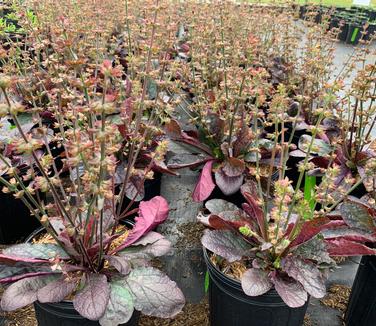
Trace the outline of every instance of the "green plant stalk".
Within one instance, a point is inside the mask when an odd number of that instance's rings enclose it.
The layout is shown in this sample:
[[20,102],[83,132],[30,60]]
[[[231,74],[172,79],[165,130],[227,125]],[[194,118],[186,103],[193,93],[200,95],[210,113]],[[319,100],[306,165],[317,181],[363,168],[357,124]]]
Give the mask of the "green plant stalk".
[[242,77],[244,78],[242,78],[239,90],[238,98],[235,105],[234,111],[232,115],[230,125],[228,142],[231,148],[232,141],[232,137],[234,125],[235,118],[238,110],[239,106],[240,99],[242,95],[244,82],[245,80],[245,76]]
[[[149,46],[147,57],[145,75],[140,103],[136,115],[135,131],[137,133],[140,127],[146,94],[147,81],[150,77],[150,72],[152,49],[154,42],[155,35],[156,31],[156,25],[158,14],[157,8],[154,13],[152,31]],[[142,144],[138,147],[137,155],[133,155],[135,150],[135,146],[134,141],[131,146],[129,161],[133,165],[128,165],[124,181],[121,187],[120,194],[120,200],[119,205],[117,211],[117,215],[120,215],[121,208],[124,200],[125,191],[126,189],[126,185],[129,179],[130,175],[130,167],[134,166],[139,150],[140,151]],[[159,0],[156,0],[156,8],[159,4]]]
[[305,176],[304,191],[304,198],[309,204],[309,206],[311,210],[311,215],[315,205],[314,192],[316,184],[316,176],[309,176],[306,172]]
[[[289,220],[296,202],[297,198],[296,194],[300,189],[305,170],[302,170],[299,175],[298,181],[297,184],[295,188],[294,194],[289,208],[288,213],[285,224],[285,229]],[[303,165],[304,165],[304,168],[308,162],[308,159],[311,152],[312,148],[316,135],[316,131],[312,133],[311,141],[307,150]],[[323,116],[322,112],[317,121],[315,126],[315,130],[317,129],[320,124],[322,120]],[[290,233],[293,234],[293,232]]]

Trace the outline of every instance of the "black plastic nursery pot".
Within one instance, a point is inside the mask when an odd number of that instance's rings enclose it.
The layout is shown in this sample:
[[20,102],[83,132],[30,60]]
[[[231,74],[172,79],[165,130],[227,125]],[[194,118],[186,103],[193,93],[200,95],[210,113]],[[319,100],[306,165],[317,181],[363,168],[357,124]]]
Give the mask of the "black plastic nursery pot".
[[338,39],[343,42],[347,42],[346,41],[348,35],[349,27],[349,23],[345,22],[343,26],[342,25],[341,30],[338,36]]
[[349,326],[374,326],[376,322],[376,273],[376,256],[363,256],[360,263],[352,288],[350,297],[345,317],[346,325]]
[[28,236],[41,225],[35,216],[31,216],[31,215],[29,210],[20,199],[14,198],[13,194],[6,193],[0,192],[0,210],[1,214],[0,223],[0,244],[10,244],[15,242],[24,240]]
[[[147,201],[151,199],[156,196],[160,195],[161,184],[162,174],[160,173],[154,173],[154,178],[149,180],[145,180],[144,187],[144,197],[141,201]],[[131,201],[129,198],[125,197],[123,202],[122,209],[123,210],[125,210],[129,205]],[[131,206],[127,211],[131,211],[139,206],[139,202],[134,202]],[[132,215],[127,217],[128,218],[132,218],[136,217],[136,213]]]
[[366,34],[364,37],[365,40],[369,40],[372,36],[373,35],[375,34],[376,30],[376,25],[375,23],[371,23],[371,25],[370,23],[367,29]]
[[304,306],[297,308],[291,308],[286,305],[276,291],[273,289],[263,295],[255,297],[247,296],[242,290],[240,282],[226,276],[215,267],[210,260],[208,251],[204,249],[204,256],[208,268],[209,278],[209,298],[210,320],[211,326],[299,326],[303,324],[304,317],[308,306],[308,300]]
[[[98,321],[93,321],[86,319],[79,315],[77,311],[74,308],[72,302],[65,301],[58,303],[45,303],[35,302],[34,305],[36,317],[39,326],[98,326],[100,325]],[[140,312],[136,311],[135,310],[131,318],[128,322],[124,324],[119,324],[122,326],[137,326],[140,316]]]

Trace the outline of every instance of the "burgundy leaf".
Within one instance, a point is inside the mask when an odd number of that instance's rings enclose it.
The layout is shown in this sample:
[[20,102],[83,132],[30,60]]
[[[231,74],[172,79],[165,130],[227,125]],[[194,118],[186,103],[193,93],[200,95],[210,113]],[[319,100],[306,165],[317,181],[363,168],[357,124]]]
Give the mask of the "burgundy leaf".
[[118,252],[119,255],[126,258],[128,260],[132,260],[132,264],[135,259],[143,259],[147,261],[155,257],[159,257],[165,255],[171,251],[171,243],[165,237],[160,234],[156,232],[151,231],[131,246],[123,249],[123,250]]
[[242,206],[243,210],[252,218],[256,220],[262,236],[265,240],[266,238],[266,223],[263,210],[262,209],[255,199],[248,193],[244,193],[243,196],[244,196],[248,203],[244,203]]
[[132,175],[127,183],[125,192],[128,199],[133,200],[137,202],[141,201],[144,197],[144,178],[138,175]]
[[241,282],[242,288],[246,295],[253,296],[258,296],[264,294],[270,290],[273,286],[273,284],[269,278],[268,272],[264,271],[260,269],[251,268],[246,270],[241,278]]
[[360,229],[356,229],[345,226],[341,226],[341,227],[325,230],[324,229],[321,233],[324,237],[326,239],[344,238],[351,241],[362,242],[376,242],[376,237],[368,232],[364,232],[364,231]]
[[139,208],[139,215],[141,216],[135,218],[136,224],[130,232],[127,238],[125,243],[114,250],[119,251],[135,242],[140,239],[143,235],[152,230],[158,225],[166,220],[169,210],[168,203],[164,198],[160,196],[156,196],[150,200],[141,202]]
[[326,293],[325,280],[324,276],[321,272],[317,267],[317,265],[309,261],[304,261],[298,257],[288,256],[282,260],[282,269],[291,277],[301,283],[305,290],[311,295],[316,298],[320,298],[324,297]]
[[15,266],[19,265],[20,262],[25,263],[31,263],[29,264],[37,263],[35,264],[42,263],[47,263],[47,261],[45,260],[39,259],[35,259],[22,257],[10,256],[2,254],[0,254],[0,263],[2,263],[9,266]]
[[193,193],[192,197],[195,202],[199,202],[203,201],[208,198],[214,189],[215,185],[212,178],[212,168],[214,161],[208,161],[204,166],[200,175],[198,183],[197,183]]
[[333,261],[328,254],[327,247],[324,241],[321,236],[315,236],[315,237],[295,247],[293,254],[300,257],[303,259],[307,259],[315,261],[320,264],[322,263],[331,264],[333,263]]
[[241,259],[244,255],[249,255],[249,251],[250,247],[241,237],[232,231],[224,230],[206,230],[201,240],[204,247],[210,251],[224,258],[230,262],[233,262]]
[[348,201],[344,201],[339,209],[341,213],[343,219],[349,226],[365,231],[363,232],[373,233],[376,231],[376,227],[372,216],[370,213],[369,208],[363,205],[358,202]]
[[240,188],[243,183],[244,178],[244,174],[235,177],[231,177],[227,176],[221,169],[215,172],[215,180],[217,185],[223,193],[224,194],[228,196],[233,194],[237,192]]
[[[242,220],[240,216],[235,215],[234,212],[224,212],[220,214],[222,215],[216,215],[212,214],[210,215],[208,220],[209,222],[209,226],[213,228],[218,230],[221,229],[234,230],[232,231],[238,232],[239,228],[248,224],[246,221]],[[224,213],[230,213],[228,214],[222,214]]]
[[222,170],[228,177],[237,177],[241,175],[244,171],[245,169],[245,165],[244,161],[233,157],[231,157],[226,160]]
[[50,281],[54,279],[49,276],[35,276],[37,277],[26,278],[18,281],[10,285],[4,292],[2,296],[1,303],[1,309],[4,311],[10,311],[18,309],[26,306],[32,303],[37,300],[37,291],[44,286]]
[[327,248],[328,246],[328,251],[331,256],[349,256],[370,255],[376,255],[376,249],[372,249],[360,243],[344,239],[343,237],[338,239],[326,240]]
[[86,274],[86,281],[84,286],[75,296],[73,303],[74,307],[80,315],[90,320],[98,320],[104,315],[109,299],[110,295],[110,291],[106,276],[102,274],[92,274]]
[[288,277],[283,277],[277,274],[278,275],[273,276],[272,279],[274,286],[276,290],[283,300],[289,307],[294,308],[300,307],[304,305],[308,298],[307,293],[301,284],[293,279]]
[[244,197],[245,192],[246,193],[251,194],[249,195],[253,198],[258,198],[259,191],[258,190],[258,186],[256,182],[252,180],[247,180],[241,187],[241,192]]
[[323,157],[317,156],[318,157],[313,157],[310,161],[320,168],[324,168],[324,169],[328,168],[330,161],[329,159]]
[[225,200],[221,199],[210,199],[212,200],[208,200],[205,204],[205,208],[209,210],[210,213],[215,214],[220,214],[221,212],[230,211],[239,211],[239,208],[234,204]]
[[74,243],[70,236],[68,234],[66,230],[64,230],[59,234],[58,239],[64,246],[64,250],[70,255],[73,257],[79,258],[80,256],[80,255],[77,251],[74,246]]
[[109,263],[111,265],[118,270],[121,274],[126,275],[131,271],[131,265],[129,259],[125,258],[127,257],[111,256],[106,256],[105,257]]
[[167,135],[173,138],[177,138],[181,137],[182,130],[181,130],[180,126],[176,120],[171,119],[170,122],[165,125],[165,130]]
[[290,247],[293,247],[302,243],[309,240],[318,234],[322,230],[326,227],[325,226],[331,221],[326,217],[319,217],[321,218],[316,218],[310,221],[308,221],[302,224],[300,233],[299,234],[295,240],[291,243]]
[[67,279],[63,278],[49,283],[45,286],[39,289],[37,293],[37,298],[39,302],[44,303],[55,303],[60,302],[63,300],[74,291],[77,285],[77,280],[71,279]]
[[165,174],[174,175],[178,175],[177,173],[170,169],[169,168],[163,161],[153,160],[152,165],[152,169],[153,171]]
[[301,150],[294,150],[292,151],[288,154],[292,157],[296,157],[305,158],[307,155],[307,153],[306,153]]

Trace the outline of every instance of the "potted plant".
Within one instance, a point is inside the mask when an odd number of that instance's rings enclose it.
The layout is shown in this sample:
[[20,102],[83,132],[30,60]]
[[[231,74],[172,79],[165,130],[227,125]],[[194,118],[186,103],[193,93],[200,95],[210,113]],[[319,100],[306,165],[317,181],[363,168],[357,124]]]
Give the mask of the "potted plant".
[[[246,201],[240,209],[222,200],[214,199],[205,203],[210,215],[198,215],[199,220],[209,226],[212,230],[207,230],[202,239],[210,278],[209,295],[212,325],[228,325],[236,318],[240,324],[257,319],[267,320],[270,325],[301,325],[307,308],[307,304],[310,296],[321,298],[325,295],[325,282],[328,271],[336,265],[330,256],[374,255],[376,251],[363,243],[375,241],[374,233],[359,227],[364,221],[354,219],[354,211],[365,212],[365,206],[358,209],[358,199],[349,199],[340,206],[338,211],[320,215],[310,209],[306,198],[302,197],[294,202],[294,192],[288,179],[276,181],[274,197],[268,202],[265,214],[265,202],[257,194],[257,186],[254,182],[243,186],[242,192]],[[367,222],[373,218],[367,213]],[[330,207],[336,207],[337,202]]]
[[[135,310],[158,317],[173,317],[182,310],[184,298],[176,283],[150,264],[150,260],[169,252],[170,244],[163,236],[153,231],[168,216],[168,204],[160,195],[139,203],[139,207],[123,206],[125,195],[132,192],[132,200],[139,195],[141,187],[134,187],[134,176],[143,181],[152,178],[151,168],[160,166],[167,149],[165,141],[154,138],[159,132],[159,125],[155,121],[158,99],[152,107],[147,91],[153,75],[161,71],[151,64],[158,38],[150,37],[147,48],[140,47],[124,69],[107,45],[113,31],[126,15],[117,18],[113,11],[122,12],[124,7],[110,0],[99,4],[86,3],[57,7],[48,1],[35,3],[34,11],[39,13],[37,25],[28,24],[30,18],[23,14],[22,25],[28,27],[29,41],[37,54],[15,64],[11,61],[6,63],[6,73],[0,75],[1,117],[13,121],[17,133],[9,135],[7,142],[13,150],[0,153],[3,191],[11,194],[26,205],[30,212],[44,228],[43,233],[34,233],[29,242],[9,247],[2,251],[0,261],[3,271],[0,282],[7,285],[1,300],[1,310],[10,311],[34,303],[39,325],[54,325],[61,322],[70,325],[92,324],[97,325],[135,325],[137,321]],[[20,104],[19,89],[25,90],[29,100],[28,112],[32,114],[32,124],[38,126],[36,136],[24,128],[21,120],[25,105]],[[25,171],[20,171],[14,155],[31,159]],[[73,20],[83,10],[92,18],[86,22]],[[48,126],[44,122],[46,112],[50,115],[54,133],[50,135]],[[136,213],[134,226],[124,225],[124,219]],[[60,166],[52,151],[52,144],[59,149]],[[105,18],[99,22],[94,19],[99,11]],[[136,103],[133,111],[125,104],[131,101]],[[150,28],[155,31],[157,19],[153,10],[154,23]],[[118,167],[122,164],[124,173],[119,174]],[[39,47],[44,41],[49,47]]]

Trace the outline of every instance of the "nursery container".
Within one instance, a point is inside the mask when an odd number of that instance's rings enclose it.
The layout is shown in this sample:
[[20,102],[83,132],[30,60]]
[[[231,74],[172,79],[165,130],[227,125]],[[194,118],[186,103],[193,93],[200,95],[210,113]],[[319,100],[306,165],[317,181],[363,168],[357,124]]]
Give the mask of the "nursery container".
[[[100,325],[98,321],[93,321],[86,319],[79,315],[77,311],[74,308],[72,302],[65,301],[60,303],[45,303],[35,302],[34,305],[36,317],[39,326],[98,326]],[[128,322],[124,324],[120,324],[120,326],[137,326],[141,312],[135,311],[134,312],[131,318]]]
[[338,39],[341,41],[346,42],[348,34],[349,28],[349,23],[347,21],[341,26],[340,30],[341,28],[340,34],[339,32]]
[[32,232],[41,226],[37,218],[31,215],[29,210],[20,199],[14,198],[13,194],[6,193],[0,192],[0,210],[1,214],[0,225],[0,244],[9,244],[13,243],[17,241],[24,240]]
[[[149,180],[145,180],[144,187],[144,197],[141,201],[147,201],[151,199],[156,196],[160,196],[161,180],[161,173],[154,173],[154,178]],[[123,211],[127,208],[131,201],[129,198],[125,197],[123,202],[122,209]],[[128,210],[129,211],[134,209],[138,207],[139,206],[139,202],[134,202]],[[129,216],[134,218],[137,214],[134,214],[131,216]]]
[[228,277],[218,270],[212,263],[209,258],[208,251],[204,248],[204,254],[209,274],[209,298],[210,320],[211,326],[301,326],[303,322],[306,310],[307,310],[308,300],[304,306],[297,308],[291,308],[287,306],[277,292],[273,289],[263,295],[255,297],[248,296],[243,292],[240,282]]
[[365,36],[364,37],[365,40],[369,40],[371,37],[371,36],[375,34],[376,30],[376,23],[370,23],[367,29],[367,32]]
[[376,256],[363,256],[360,263],[352,288],[350,297],[345,317],[346,325],[349,326],[373,326],[376,322],[376,297],[375,293],[376,285]]

